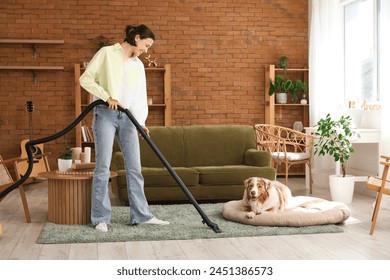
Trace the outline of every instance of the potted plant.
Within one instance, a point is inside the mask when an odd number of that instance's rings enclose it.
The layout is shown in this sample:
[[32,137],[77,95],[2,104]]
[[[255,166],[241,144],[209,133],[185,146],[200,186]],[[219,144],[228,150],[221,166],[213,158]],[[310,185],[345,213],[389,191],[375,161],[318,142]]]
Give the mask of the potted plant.
[[106,37],[102,35],[100,35],[95,37],[91,39],[90,38],[90,42],[96,46],[96,51],[100,50],[102,47],[106,46],[111,45],[111,39]]
[[58,160],[58,170],[61,171],[66,171],[71,168],[72,164],[72,150],[69,146],[65,140],[64,142],[64,149],[60,154]]
[[282,67],[285,71],[287,69],[288,63],[288,58],[286,56],[282,56],[279,60],[279,65],[281,69]]
[[293,82],[293,87],[290,89],[291,95],[293,101],[297,101],[299,93],[302,92],[301,99],[301,104],[307,104],[306,96],[307,88],[308,88],[306,83],[298,79],[294,84]]
[[294,86],[292,80],[288,79],[289,80],[284,80],[283,76],[279,75],[275,77],[275,81],[270,80],[269,96],[271,96],[275,93],[276,98],[276,102],[280,104],[283,104],[287,103],[287,94],[293,87]]
[[[318,141],[314,145],[315,150],[313,155],[323,156],[328,155],[333,156],[334,160],[336,163],[336,175],[329,175],[329,181],[332,200],[339,201],[347,204],[352,202],[354,187],[354,176],[350,175],[346,175],[346,163],[350,156],[355,150],[352,146],[351,139],[354,135],[361,136],[351,129],[351,116],[342,116],[337,120],[333,120],[329,114],[327,114],[326,118],[321,118],[316,125],[317,129],[315,134]],[[341,167],[341,175],[340,172],[340,165]]]

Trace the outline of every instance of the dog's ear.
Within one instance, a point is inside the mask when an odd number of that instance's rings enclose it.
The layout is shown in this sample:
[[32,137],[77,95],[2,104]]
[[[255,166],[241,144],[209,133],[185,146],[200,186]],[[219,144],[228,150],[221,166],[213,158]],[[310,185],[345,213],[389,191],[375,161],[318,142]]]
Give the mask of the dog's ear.
[[245,188],[247,188],[251,182],[253,178],[249,178],[245,180],[244,183]]
[[271,181],[268,181],[264,180],[265,186],[265,188],[267,196],[269,196],[269,190],[271,187]]

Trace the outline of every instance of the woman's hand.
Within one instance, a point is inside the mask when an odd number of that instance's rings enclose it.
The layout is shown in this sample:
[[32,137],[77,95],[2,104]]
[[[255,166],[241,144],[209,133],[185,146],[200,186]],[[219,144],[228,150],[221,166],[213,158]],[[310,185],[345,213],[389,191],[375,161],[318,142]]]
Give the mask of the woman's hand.
[[115,99],[112,99],[111,96],[108,100],[107,98],[108,108],[110,109],[117,110],[119,105],[120,106],[123,108],[125,107],[123,106]]
[[[149,130],[146,126],[142,126],[142,127],[146,134],[150,137]],[[142,136],[140,132],[139,134],[140,138]]]

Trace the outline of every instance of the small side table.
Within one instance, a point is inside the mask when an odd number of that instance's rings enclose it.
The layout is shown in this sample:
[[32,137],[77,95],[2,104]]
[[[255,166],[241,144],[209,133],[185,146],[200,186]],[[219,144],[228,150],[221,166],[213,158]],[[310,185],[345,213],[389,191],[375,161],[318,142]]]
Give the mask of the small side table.
[[[39,176],[48,179],[48,221],[58,224],[90,224],[91,206],[92,181],[93,174],[79,172],[81,173],[74,172],[74,174],[62,174],[55,171],[40,173]],[[113,177],[118,174],[112,171],[109,177]]]

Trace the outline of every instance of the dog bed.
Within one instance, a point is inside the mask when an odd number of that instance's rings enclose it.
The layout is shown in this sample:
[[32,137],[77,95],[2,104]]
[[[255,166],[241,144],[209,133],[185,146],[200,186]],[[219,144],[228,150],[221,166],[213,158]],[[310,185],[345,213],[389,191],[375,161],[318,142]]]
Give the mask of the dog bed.
[[351,211],[345,204],[339,202],[329,201],[320,198],[305,196],[299,196],[295,197],[292,197],[285,211],[273,213],[271,212],[267,212],[257,215],[251,219],[247,218],[245,209],[242,200],[230,201],[223,205],[222,212],[225,219],[236,222],[256,226],[289,226],[294,227],[318,225],[342,223],[350,217]]

